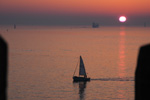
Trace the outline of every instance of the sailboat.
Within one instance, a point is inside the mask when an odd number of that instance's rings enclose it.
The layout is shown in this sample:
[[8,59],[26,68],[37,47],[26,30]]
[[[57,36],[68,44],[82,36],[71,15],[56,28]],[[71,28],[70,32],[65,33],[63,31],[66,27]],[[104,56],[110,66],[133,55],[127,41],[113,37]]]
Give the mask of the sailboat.
[[82,57],[80,55],[80,59],[79,70],[79,76],[74,76],[77,68],[77,65],[75,71],[74,70],[73,80],[74,81],[76,82],[81,81],[90,81],[90,78],[88,78],[86,72],[85,68]]

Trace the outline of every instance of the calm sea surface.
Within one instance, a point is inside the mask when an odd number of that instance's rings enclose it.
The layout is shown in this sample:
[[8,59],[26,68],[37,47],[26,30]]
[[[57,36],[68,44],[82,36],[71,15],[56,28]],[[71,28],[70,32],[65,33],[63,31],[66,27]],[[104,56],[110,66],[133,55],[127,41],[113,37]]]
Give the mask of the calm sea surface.
[[[27,26],[19,26],[15,29],[11,26],[0,26],[0,33],[5,39],[9,45],[9,58],[8,89],[8,100],[134,100],[134,75],[139,47],[145,44],[150,43],[150,28],[138,27],[102,27],[93,29],[89,27],[61,27]],[[91,77],[91,81],[86,83],[82,82],[78,83],[73,83],[72,77],[76,66],[79,60],[80,54],[82,57],[89,77]],[[78,76],[78,70],[76,74]]]

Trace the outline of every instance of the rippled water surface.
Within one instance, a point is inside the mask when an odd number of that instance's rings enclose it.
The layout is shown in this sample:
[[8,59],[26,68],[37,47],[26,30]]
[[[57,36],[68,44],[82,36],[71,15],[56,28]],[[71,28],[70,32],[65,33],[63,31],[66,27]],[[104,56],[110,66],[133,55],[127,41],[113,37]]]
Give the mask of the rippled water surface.
[[[138,27],[102,27],[93,29],[89,27],[85,28],[79,27],[61,27],[27,26],[17,26],[17,29],[14,29],[10,26],[0,26],[0,33],[5,39],[9,45],[9,69],[8,82],[9,80],[8,89],[8,100],[134,100],[134,72],[136,67],[136,63],[138,51],[140,46],[146,44],[150,42],[150,28]],[[87,82],[73,83],[72,77],[76,66],[79,60],[80,54],[82,57],[89,77],[91,77],[91,81]],[[79,73],[77,71],[76,75]]]

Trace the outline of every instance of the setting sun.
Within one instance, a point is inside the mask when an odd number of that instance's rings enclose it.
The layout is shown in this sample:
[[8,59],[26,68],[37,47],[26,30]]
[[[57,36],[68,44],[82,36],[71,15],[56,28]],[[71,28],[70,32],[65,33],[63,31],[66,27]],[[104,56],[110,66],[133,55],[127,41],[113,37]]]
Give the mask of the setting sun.
[[124,16],[120,16],[119,19],[120,22],[126,22],[126,17]]

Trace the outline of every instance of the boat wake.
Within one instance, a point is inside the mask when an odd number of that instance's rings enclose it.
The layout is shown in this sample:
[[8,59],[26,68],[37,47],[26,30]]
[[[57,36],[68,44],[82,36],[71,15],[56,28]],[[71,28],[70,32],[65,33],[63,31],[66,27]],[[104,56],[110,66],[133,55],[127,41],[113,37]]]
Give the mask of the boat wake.
[[134,81],[134,77],[124,77],[120,78],[102,78],[90,79],[93,81]]

